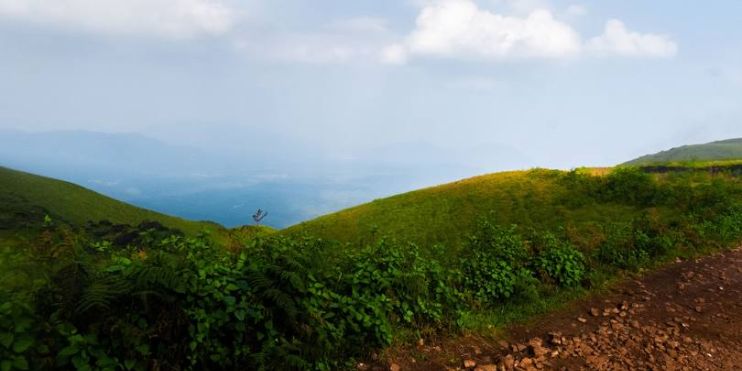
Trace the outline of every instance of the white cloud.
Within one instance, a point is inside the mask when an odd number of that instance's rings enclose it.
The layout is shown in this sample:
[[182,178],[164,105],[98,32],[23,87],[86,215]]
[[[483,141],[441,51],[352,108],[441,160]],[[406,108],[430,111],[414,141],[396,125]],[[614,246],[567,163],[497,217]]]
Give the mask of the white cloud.
[[[416,27],[402,41],[391,44],[381,50],[379,59],[385,64],[403,64],[415,57],[440,57],[444,58],[497,61],[522,58],[560,59],[581,56],[608,56],[665,58],[674,56],[677,52],[677,44],[668,36],[648,33],[644,34],[629,30],[620,20],[608,20],[603,34],[583,42],[583,38],[569,24],[559,20],[547,8],[536,8],[523,16],[499,14],[479,7],[474,0],[440,0],[424,4],[416,20]],[[539,1],[498,0],[505,3],[525,9],[532,9]],[[575,4],[567,8],[566,15],[572,17],[583,15],[588,12],[583,6]]]
[[218,35],[226,32],[233,26],[237,13],[219,0],[38,0],[0,0],[0,17],[36,23],[76,28],[99,33],[123,35],[153,35],[170,38],[186,38],[202,35]]
[[655,34],[643,34],[629,30],[626,27],[621,21],[615,19],[607,21],[603,34],[589,40],[586,45],[586,49],[593,54],[606,56],[610,55],[614,55],[630,57],[643,57],[666,58],[675,56],[677,52],[678,48],[677,44],[667,36]]
[[472,0],[444,0],[423,8],[417,18],[415,30],[408,36],[403,44],[403,50],[398,46],[393,46],[384,50],[381,61],[401,61],[413,55],[497,60],[516,57],[557,58],[568,57],[579,53],[581,45],[580,37],[570,26],[555,19],[549,11],[541,9],[533,11],[526,17],[507,16],[480,9]]

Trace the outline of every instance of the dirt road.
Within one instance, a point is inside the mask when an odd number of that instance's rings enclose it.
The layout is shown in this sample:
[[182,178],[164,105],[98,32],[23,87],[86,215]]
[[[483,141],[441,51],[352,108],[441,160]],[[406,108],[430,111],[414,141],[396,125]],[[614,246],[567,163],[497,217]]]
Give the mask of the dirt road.
[[618,287],[613,294],[587,300],[568,310],[550,314],[529,325],[510,329],[510,340],[494,342],[473,338],[459,338],[443,344],[420,344],[414,352],[418,357],[405,357],[391,361],[390,368],[402,370],[583,370],[742,370],[742,248],[705,258],[678,262]]

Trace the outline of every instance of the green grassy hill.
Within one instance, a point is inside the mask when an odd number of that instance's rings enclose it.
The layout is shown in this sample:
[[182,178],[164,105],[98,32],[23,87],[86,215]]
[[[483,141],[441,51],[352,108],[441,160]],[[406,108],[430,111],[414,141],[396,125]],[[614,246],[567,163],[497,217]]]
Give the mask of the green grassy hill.
[[26,228],[41,224],[47,214],[53,219],[80,226],[90,221],[94,222],[107,220],[115,224],[123,224],[136,225],[144,221],[156,221],[167,227],[180,230],[189,235],[194,235],[203,230],[214,232],[224,229],[216,223],[191,221],[166,215],[134,206],[102,195],[77,185],[67,182],[0,167],[0,229],[12,230]]
[[586,227],[585,221],[601,222],[629,220],[637,212],[632,206],[609,204],[567,207],[571,192],[563,183],[564,171],[538,170],[505,172],[479,176],[378,200],[314,219],[288,228],[285,233],[303,233],[346,242],[367,242],[383,236],[390,236],[423,244],[444,243],[450,246],[459,244],[475,227],[480,219],[486,217],[500,224],[517,224],[538,229],[549,229],[556,226],[573,224],[577,227]]
[[729,160],[742,160],[742,138],[737,138],[703,144],[687,145],[648,155],[643,156],[625,163],[622,165],[644,166],[648,165],[677,164],[696,162],[718,161]]
[[[460,246],[484,217],[500,225],[517,224],[524,230],[552,230],[564,227],[574,236],[589,236],[596,225],[628,222],[648,210],[630,201],[631,194],[618,194],[613,197],[591,197],[586,194],[587,190],[575,184],[573,179],[576,174],[612,182],[610,175],[614,169],[581,169],[571,173],[554,170],[535,169],[526,171],[515,171],[484,175],[377,200],[301,223],[283,231],[289,234],[305,234],[345,242],[365,244],[381,237],[393,237],[397,239],[427,245],[442,243],[448,246]],[[698,184],[711,182],[713,178],[701,172],[695,175],[666,174],[653,176],[665,183],[688,184],[690,176]],[[654,207],[652,212],[663,214],[673,214],[672,202]]]

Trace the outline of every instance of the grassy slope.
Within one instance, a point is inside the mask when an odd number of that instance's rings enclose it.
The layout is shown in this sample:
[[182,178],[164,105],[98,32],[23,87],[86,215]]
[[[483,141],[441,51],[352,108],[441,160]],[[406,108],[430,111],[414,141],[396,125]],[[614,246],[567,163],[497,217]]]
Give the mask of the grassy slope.
[[187,234],[194,235],[203,230],[215,232],[224,229],[217,224],[209,222],[196,222],[170,216],[133,206],[102,195],[74,184],[62,181],[0,167],[0,216],[6,220],[11,220],[18,216],[38,218],[47,213],[53,217],[62,219],[74,225],[82,225],[89,221],[109,220],[114,223],[136,225],[145,220],[157,221],[168,227],[179,229]]
[[590,228],[590,223],[628,220],[639,211],[625,205],[601,204],[585,207],[570,207],[564,203],[568,191],[557,180],[558,171],[544,170],[530,170],[499,173],[480,176],[378,200],[328,215],[290,227],[283,233],[303,233],[348,242],[367,242],[381,236],[390,236],[423,244],[444,243],[449,246],[456,246],[471,232],[480,218],[490,215],[497,222],[503,224],[516,224],[537,229],[549,229],[562,225],[576,227],[578,232],[581,228]]
[[670,163],[679,164],[688,162],[705,161],[730,160],[737,160],[742,159],[742,138],[725,140],[713,142],[704,144],[690,145],[683,146],[656,153],[657,154],[646,155],[625,163],[624,165],[632,165],[636,166],[666,164]]

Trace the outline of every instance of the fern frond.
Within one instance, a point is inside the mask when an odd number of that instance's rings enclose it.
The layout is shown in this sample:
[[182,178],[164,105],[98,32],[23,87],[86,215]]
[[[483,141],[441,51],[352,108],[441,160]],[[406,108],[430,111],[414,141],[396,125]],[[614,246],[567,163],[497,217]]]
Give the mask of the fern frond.
[[109,309],[112,302],[118,297],[128,293],[131,288],[131,284],[125,278],[118,276],[104,275],[91,277],[89,282],[84,288],[81,296],[77,304],[76,312],[84,313],[93,308],[100,308]]

